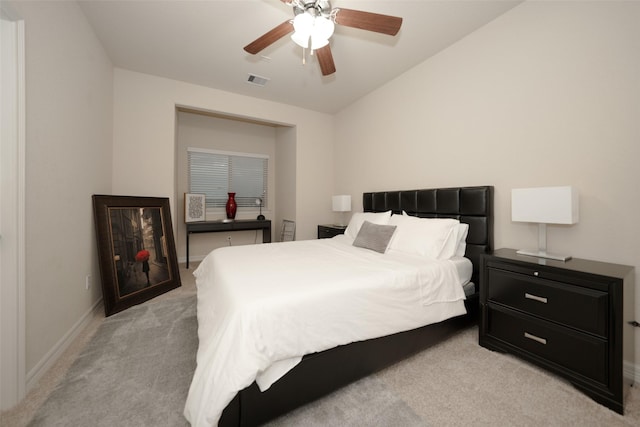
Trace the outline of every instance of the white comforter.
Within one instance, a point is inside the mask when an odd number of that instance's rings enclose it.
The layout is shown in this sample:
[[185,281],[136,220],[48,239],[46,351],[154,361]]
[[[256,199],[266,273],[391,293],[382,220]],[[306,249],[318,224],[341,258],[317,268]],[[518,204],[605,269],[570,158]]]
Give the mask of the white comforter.
[[352,246],[344,236],[328,239],[221,248],[213,251],[205,258],[195,272],[198,296],[197,312],[199,345],[196,368],[183,414],[195,426],[216,426],[223,410],[236,394],[256,380],[263,391],[281,376],[298,363],[303,355],[345,344],[391,334],[433,323],[464,313],[462,282],[453,262],[449,260],[427,262],[422,258],[380,253]]

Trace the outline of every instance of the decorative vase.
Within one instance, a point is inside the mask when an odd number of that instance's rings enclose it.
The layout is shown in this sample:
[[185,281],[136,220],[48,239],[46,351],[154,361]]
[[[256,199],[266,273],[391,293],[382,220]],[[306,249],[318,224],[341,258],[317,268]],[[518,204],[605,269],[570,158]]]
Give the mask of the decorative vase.
[[236,212],[237,208],[237,205],[235,199],[235,194],[237,194],[233,192],[229,192],[228,195],[228,199],[226,203],[226,211],[227,219],[235,219]]

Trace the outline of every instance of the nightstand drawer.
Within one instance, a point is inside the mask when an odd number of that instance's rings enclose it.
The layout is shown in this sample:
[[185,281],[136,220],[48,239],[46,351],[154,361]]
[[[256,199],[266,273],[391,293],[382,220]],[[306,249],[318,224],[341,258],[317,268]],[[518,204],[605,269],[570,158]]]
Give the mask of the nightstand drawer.
[[534,356],[557,365],[605,385],[608,385],[607,366],[607,341],[585,334],[545,321],[507,310],[488,309],[488,335],[503,341]]
[[346,226],[330,225],[318,225],[318,239],[331,238],[344,233],[346,229]]
[[325,227],[318,227],[318,238],[320,239],[327,238],[331,238],[335,236],[336,234],[334,231]]
[[518,273],[493,268],[489,268],[488,275],[489,282],[488,293],[488,302],[496,303],[556,322],[607,338],[608,334],[608,293],[591,289],[543,279]]

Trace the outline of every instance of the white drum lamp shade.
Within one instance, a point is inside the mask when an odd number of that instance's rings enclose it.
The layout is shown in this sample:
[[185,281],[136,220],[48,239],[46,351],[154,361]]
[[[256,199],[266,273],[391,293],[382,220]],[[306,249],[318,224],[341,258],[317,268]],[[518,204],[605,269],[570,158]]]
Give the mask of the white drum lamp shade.
[[332,201],[333,211],[338,212],[349,212],[351,209],[351,195],[337,195],[332,197]]
[[351,211],[351,195],[336,195],[332,197],[332,209],[334,212],[338,212],[342,213],[341,218],[341,223],[338,225],[342,226],[346,225],[344,219],[344,213]]
[[555,259],[565,261],[571,258],[570,256],[549,254],[546,250],[546,224],[562,224],[569,225],[579,223],[579,198],[577,189],[570,186],[563,186],[559,187],[547,187],[512,189],[512,222],[530,222],[539,224],[539,246],[538,251],[531,251],[519,250],[519,254]]

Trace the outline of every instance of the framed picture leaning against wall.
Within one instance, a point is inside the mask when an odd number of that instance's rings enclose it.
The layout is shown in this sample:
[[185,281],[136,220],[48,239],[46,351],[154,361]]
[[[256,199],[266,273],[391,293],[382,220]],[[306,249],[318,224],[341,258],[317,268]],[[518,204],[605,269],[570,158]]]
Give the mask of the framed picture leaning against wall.
[[181,285],[176,254],[169,202],[169,198],[101,195],[93,195],[94,218],[97,238],[99,263],[105,311],[105,315],[109,316],[137,304],[144,302]]

